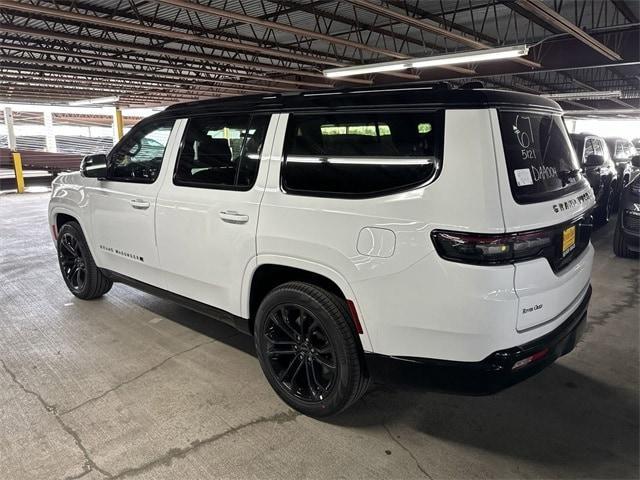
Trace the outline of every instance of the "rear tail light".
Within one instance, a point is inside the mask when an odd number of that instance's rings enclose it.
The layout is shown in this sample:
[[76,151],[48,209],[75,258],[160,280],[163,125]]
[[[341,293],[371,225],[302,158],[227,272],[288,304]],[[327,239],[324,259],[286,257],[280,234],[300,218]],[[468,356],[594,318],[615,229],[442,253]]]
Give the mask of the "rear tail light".
[[449,260],[474,264],[505,264],[513,261],[529,259],[539,257],[548,248],[553,248],[555,231],[542,231],[511,234],[471,234],[459,232],[436,230],[431,233],[432,240],[440,256]]

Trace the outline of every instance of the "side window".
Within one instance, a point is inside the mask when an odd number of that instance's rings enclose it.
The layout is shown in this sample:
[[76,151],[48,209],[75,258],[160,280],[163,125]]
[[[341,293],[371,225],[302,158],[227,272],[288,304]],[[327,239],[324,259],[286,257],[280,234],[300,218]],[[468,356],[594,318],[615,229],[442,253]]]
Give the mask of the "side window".
[[153,183],[159,174],[166,146],[175,120],[164,120],[164,121],[137,126],[124,137],[122,142],[117,145],[108,157],[108,165],[107,178],[111,180],[144,183]]
[[585,141],[585,146],[584,150],[583,161],[586,161],[587,157],[595,154],[595,148],[593,142],[591,138],[587,138]]
[[601,141],[598,139],[592,139],[594,152],[597,155],[605,156],[605,154]]
[[296,194],[341,197],[357,197],[382,195],[423,184],[437,175],[442,157],[444,112],[392,113],[292,114],[289,121],[282,174],[282,183],[285,191]]
[[252,187],[257,175],[261,153],[270,117],[269,115],[210,115],[210,116],[190,118],[184,134],[181,151],[177,162],[173,180],[176,185],[209,188],[217,188],[246,190]]

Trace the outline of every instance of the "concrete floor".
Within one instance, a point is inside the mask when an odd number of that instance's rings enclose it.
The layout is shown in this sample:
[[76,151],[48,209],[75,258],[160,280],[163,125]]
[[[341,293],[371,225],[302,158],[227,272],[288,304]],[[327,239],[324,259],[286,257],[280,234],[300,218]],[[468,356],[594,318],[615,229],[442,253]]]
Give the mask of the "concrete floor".
[[611,248],[612,227],[608,226],[594,235],[597,254],[593,280],[594,291],[587,334],[574,352],[525,382],[493,396],[475,397],[377,387],[352,409],[332,421],[322,422],[301,416],[287,408],[274,394],[261,373],[250,338],[164,300],[118,285],[103,299],[84,303],[69,294],[60,276],[46,221],[47,194],[0,195],[0,479],[124,478],[153,479],[252,478],[558,478],[638,478],[639,334],[639,262],[614,258]]

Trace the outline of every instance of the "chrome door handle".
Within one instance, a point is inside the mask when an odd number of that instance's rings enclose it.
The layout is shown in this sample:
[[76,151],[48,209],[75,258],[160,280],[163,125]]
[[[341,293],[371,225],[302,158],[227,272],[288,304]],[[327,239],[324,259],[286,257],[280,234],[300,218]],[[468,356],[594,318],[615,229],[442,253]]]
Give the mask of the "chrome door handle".
[[241,214],[235,211],[221,211],[219,214],[220,218],[226,223],[241,224],[247,223],[249,219],[248,215]]
[[150,208],[150,203],[146,201],[138,199],[134,199],[130,201],[130,205],[133,207],[131,208],[143,210]]

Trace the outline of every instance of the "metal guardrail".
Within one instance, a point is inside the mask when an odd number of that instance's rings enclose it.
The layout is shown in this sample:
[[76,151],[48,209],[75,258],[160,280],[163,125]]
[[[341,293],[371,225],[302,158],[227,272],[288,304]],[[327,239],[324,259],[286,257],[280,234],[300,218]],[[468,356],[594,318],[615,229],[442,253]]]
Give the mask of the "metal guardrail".
[[26,150],[14,151],[7,148],[0,148],[0,168],[9,168],[13,169],[15,176],[15,180],[18,194],[24,192],[25,184],[23,170],[44,170],[54,175],[64,171],[79,170],[82,155],[65,154]]

